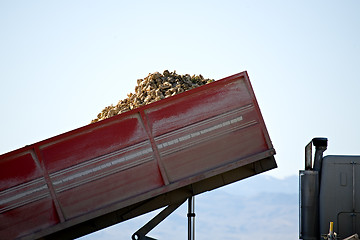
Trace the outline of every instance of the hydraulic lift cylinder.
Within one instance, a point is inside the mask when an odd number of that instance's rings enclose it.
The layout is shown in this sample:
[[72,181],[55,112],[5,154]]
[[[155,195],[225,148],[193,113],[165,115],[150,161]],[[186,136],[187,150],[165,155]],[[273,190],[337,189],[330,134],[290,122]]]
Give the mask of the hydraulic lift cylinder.
[[188,240],[195,240],[195,205],[194,207],[195,201],[195,197],[193,196],[188,198],[188,216],[187,214],[188,220]]

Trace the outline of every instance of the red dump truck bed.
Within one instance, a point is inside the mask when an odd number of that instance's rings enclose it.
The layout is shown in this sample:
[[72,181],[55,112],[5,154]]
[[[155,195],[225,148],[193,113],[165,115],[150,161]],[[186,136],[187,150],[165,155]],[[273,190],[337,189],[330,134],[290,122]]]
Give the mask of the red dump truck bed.
[[246,72],[242,72],[183,93],[113,117],[45,140],[8,153],[0,155],[0,239],[65,239],[78,237],[169,204],[185,197],[198,194],[276,167],[274,157],[275,153]]

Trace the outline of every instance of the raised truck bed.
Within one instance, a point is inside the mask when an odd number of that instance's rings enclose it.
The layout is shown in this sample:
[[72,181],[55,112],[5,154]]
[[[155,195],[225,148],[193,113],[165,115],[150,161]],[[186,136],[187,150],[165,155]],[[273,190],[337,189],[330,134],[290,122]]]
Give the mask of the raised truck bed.
[[30,145],[0,156],[0,239],[69,239],[81,236],[165,206],[182,201],[188,197],[216,188],[271,169],[275,168],[274,150],[247,74],[242,72],[174,96]]

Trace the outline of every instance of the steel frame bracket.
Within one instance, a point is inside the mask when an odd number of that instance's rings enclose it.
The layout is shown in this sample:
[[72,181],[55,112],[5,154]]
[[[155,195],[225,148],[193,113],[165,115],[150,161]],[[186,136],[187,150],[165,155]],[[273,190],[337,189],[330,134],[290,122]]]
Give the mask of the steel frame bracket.
[[146,234],[150,232],[153,229],[167,217],[179,207],[188,199],[186,198],[180,202],[172,204],[169,205],[158,214],[142,227],[132,235],[132,240],[156,240],[156,239],[146,236]]

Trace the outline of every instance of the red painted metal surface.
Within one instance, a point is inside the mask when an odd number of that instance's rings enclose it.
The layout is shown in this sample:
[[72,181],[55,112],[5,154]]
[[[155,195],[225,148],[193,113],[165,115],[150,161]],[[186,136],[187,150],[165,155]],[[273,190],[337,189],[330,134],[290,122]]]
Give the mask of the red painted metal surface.
[[160,101],[34,144],[0,156],[0,239],[13,239],[43,231],[45,235],[59,229],[69,227],[80,218],[86,220],[93,212],[116,204],[123,207],[221,173],[224,168],[228,170],[247,163],[243,159],[270,151],[270,155],[275,154],[246,72],[237,74]]

